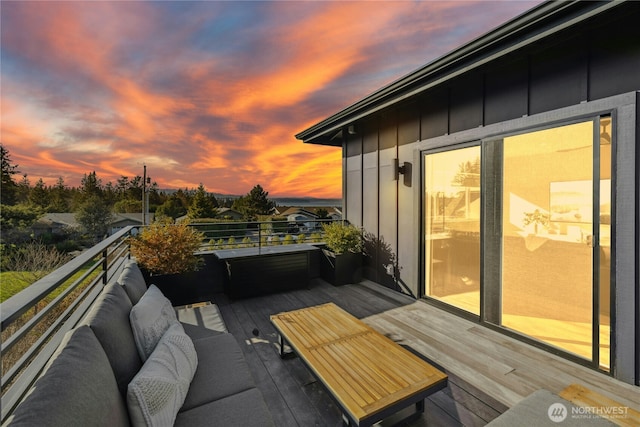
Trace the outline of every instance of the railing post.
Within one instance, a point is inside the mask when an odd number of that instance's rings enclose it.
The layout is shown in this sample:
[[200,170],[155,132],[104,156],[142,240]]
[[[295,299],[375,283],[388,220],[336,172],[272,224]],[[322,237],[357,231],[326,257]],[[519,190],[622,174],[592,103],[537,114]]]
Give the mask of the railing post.
[[102,252],[102,265],[103,273],[102,280],[103,286],[106,286],[108,281],[108,248],[105,248]]
[[262,228],[262,224],[260,221],[258,224],[258,253],[261,254],[262,241],[261,236]]

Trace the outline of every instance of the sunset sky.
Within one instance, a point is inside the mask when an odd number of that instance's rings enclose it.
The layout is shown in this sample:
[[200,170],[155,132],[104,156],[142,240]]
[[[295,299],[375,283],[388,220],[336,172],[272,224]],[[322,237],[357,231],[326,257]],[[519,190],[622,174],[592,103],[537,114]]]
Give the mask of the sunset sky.
[[228,1],[170,2],[120,1],[18,2],[2,1],[1,6],[1,141],[22,174],[26,173],[32,185],[41,177],[50,186],[61,176],[69,186],[77,186],[82,176],[94,170],[104,182],[141,175],[145,163],[150,176],[162,188],[196,188],[201,182],[209,191],[243,195],[258,183],[274,196],[341,197],[341,149],[300,143],[294,135],[385,85],[456,48],[536,5],[540,1],[409,1],[377,2]]

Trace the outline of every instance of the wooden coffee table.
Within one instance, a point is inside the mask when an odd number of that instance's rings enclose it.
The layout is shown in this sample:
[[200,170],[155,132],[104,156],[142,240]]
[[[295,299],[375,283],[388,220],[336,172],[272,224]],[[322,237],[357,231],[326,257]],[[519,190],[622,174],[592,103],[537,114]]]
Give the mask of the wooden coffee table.
[[285,341],[324,385],[343,412],[343,418],[346,425],[369,426],[415,404],[416,409],[409,417],[417,417],[424,412],[424,398],[447,386],[447,375],[335,305],[331,303],[270,316],[280,335],[280,352],[283,357]]

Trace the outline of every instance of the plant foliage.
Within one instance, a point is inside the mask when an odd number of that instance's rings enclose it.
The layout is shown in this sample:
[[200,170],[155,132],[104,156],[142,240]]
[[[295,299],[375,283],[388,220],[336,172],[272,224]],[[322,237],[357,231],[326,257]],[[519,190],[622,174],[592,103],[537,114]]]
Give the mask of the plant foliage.
[[537,208],[534,212],[529,213],[525,213],[525,216],[523,220],[524,225],[527,226],[531,224],[537,225],[539,224],[543,226],[547,226],[549,222],[549,216],[540,212]]
[[336,254],[340,254],[348,252],[358,253],[362,251],[363,243],[363,239],[362,230],[352,225],[341,222],[331,222],[323,225],[324,239],[328,249]]
[[198,270],[202,260],[194,254],[200,247],[205,235],[190,227],[186,221],[179,224],[173,224],[166,222],[157,222],[145,228],[138,236],[131,238],[130,242],[132,255],[136,258],[139,264],[152,274],[175,274]]

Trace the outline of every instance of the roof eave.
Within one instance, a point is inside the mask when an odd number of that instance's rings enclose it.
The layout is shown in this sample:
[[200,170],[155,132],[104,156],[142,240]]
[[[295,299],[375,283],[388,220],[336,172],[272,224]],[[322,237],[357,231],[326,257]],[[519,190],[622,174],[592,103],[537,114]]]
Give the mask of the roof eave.
[[[541,4],[498,27],[486,34],[404,76],[294,136],[305,143],[340,146],[339,139],[331,137],[353,122],[404,99],[415,95],[470,70],[524,46],[532,43],[620,4],[625,1],[603,2],[585,2],[578,0],[570,1],[549,1]],[[422,85],[415,89],[407,91],[409,87],[433,77],[441,70],[458,66],[466,61],[470,63],[447,76]],[[566,14],[562,21],[547,28],[541,23],[552,21],[562,13]],[[498,54],[486,55],[502,43],[504,47]],[[529,31],[537,25],[541,27],[540,31]],[[522,33],[528,31],[527,37],[522,38]]]

